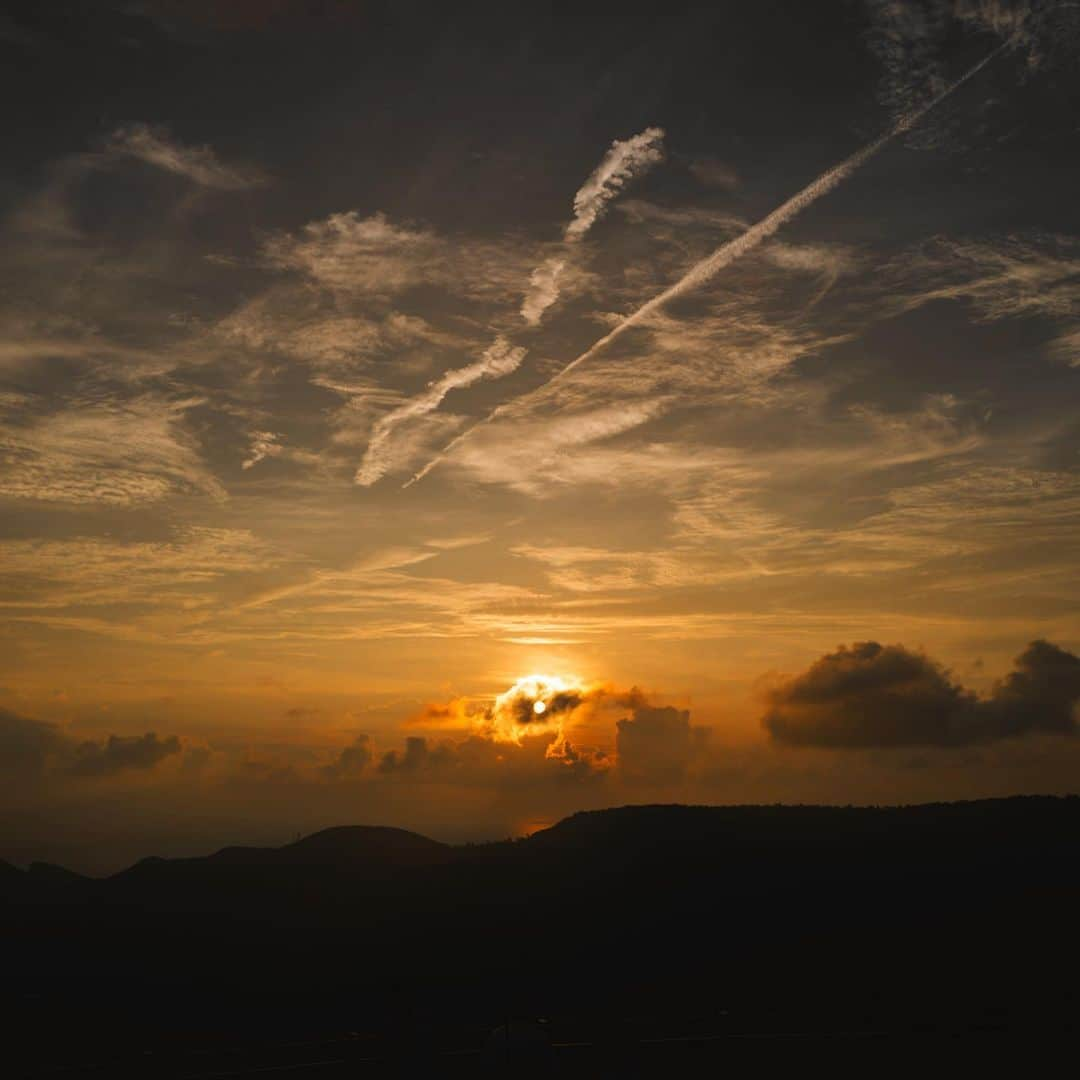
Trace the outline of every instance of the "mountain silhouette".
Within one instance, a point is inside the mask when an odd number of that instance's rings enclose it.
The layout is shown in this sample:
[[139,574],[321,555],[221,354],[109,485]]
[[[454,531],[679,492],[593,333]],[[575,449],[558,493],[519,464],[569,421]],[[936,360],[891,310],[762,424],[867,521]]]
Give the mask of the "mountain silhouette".
[[99,998],[103,1009],[154,1010],[149,1024],[249,1024],[266,1035],[271,1007],[319,1023],[347,1008],[391,1025],[424,1007],[444,1018],[467,1010],[498,1018],[510,1009],[537,1016],[553,1007],[609,1010],[613,1020],[635,1008],[689,1015],[704,1001],[791,1002],[810,1026],[813,1012],[884,1017],[883,1024],[930,1009],[935,1024],[982,1009],[1051,1009],[1074,993],[1080,953],[1075,914],[1080,895],[1080,798],[1022,798],[891,808],[788,806],[635,806],[579,813],[525,839],[453,847],[401,829],[358,826],[329,829],[277,848],[232,847],[198,858],[148,858],[109,878],[87,878],[39,863],[24,871],[0,862],[0,914],[9,982],[48,999],[47,1024],[58,1015],[88,1017]]

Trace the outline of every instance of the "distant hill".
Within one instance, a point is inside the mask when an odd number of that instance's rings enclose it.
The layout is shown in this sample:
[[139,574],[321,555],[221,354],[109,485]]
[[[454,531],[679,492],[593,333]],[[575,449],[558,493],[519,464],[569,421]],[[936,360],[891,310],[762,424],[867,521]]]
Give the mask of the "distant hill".
[[280,848],[228,848],[202,858],[146,859],[110,878],[90,879],[40,864],[25,872],[0,863],[0,915],[8,972],[31,983],[39,976],[107,979],[128,986],[191,979],[265,987],[352,985],[470,986],[508,992],[557,983],[562,994],[659,993],[659,986],[709,979],[711,984],[845,994],[860,986],[900,988],[922,982],[946,960],[950,980],[983,989],[1019,978],[1034,986],[1072,977],[1080,958],[1075,913],[1080,897],[1080,797],[1011,799],[897,808],[632,806],[577,814],[524,840],[452,847],[400,829],[357,826],[329,829]]

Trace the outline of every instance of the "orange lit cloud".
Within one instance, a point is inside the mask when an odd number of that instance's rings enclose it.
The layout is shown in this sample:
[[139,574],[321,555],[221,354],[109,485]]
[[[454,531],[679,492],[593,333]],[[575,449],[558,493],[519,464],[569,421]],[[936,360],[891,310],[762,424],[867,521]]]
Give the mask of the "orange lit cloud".
[[520,748],[526,738],[547,737],[549,757],[563,757],[574,752],[567,737],[571,729],[587,720],[597,709],[605,705],[635,708],[646,701],[646,695],[636,687],[629,690],[619,690],[608,684],[590,684],[573,677],[534,673],[520,678],[504,692],[487,701],[463,697],[444,703],[428,703],[417,716],[407,722],[407,726],[432,730],[445,729],[466,732],[475,737]]

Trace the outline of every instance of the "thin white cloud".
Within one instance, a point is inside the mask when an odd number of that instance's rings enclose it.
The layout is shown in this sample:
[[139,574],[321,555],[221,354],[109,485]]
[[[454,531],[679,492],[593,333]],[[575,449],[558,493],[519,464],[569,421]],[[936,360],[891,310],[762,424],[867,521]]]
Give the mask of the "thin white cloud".
[[525,348],[511,346],[506,339],[499,337],[484,353],[480,359],[471,364],[448,371],[429,385],[423,394],[409,400],[383,417],[376,423],[364,457],[356,475],[356,483],[368,487],[385,475],[392,462],[388,450],[395,428],[406,421],[424,416],[434,411],[451,391],[469,386],[483,379],[501,378],[519,367],[525,355]]
[[284,448],[278,440],[282,437],[276,433],[264,431],[253,431],[250,436],[250,444],[249,455],[242,463],[242,469],[246,470],[250,469],[266,458],[279,456],[283,452]]
[[[573,198],[574,216],[564,229],[564,244],[571,246],[582,240],[594,223],[602,216],[610,202],[634,179],[642,175],[663,159],[664,131],[657,127],[651,127],[624,141],[615,140],[608,152]],[[560,294],[559,282],[566,269],[569,256],[569,252],[559,256],[552,256],[533,270],[521,308],[521,314],[526,323],[533,326],[538,325],[545,311],[556,302]]]
[[296,273],[331,293],[336,303],[350,305],[383,300],[419,286],[433,286],[455,296],[482,302],[508,303],[520,296],[521,282],[535,263],[535,249],[530,250],[513,240],[479,240],[474,237],[444,235],[420,223],[391,220],[383,211],[364,216],[356,211],[346,211],[306,224],[300,231],[274,233],[262,243],[261,259],[268,267]]
[[896,293],[896,302],[907,309],[939,300],[970,300],[979,316],[986,321],[1037,315],[1072,320],[1080,315],[1080,244],[1072,237],[1038,235],[1034,236],[1010,236],[994,241],[941,239],[921,253],[901,259],[893,272],[904,289]]
[[131,157],[162,170],[185,177],[200,186],[222,190],[239,190],[251,188],[266,183],[262,174],[250,169],[241,169],[221,162],[210,146],[187,146],[174,139],[167,129],[142,124],[116,130],[107,145],[107,152],[111,155]]
[[575,195],[574,202],[574,217],[564,231],[565,239],[572,241],[581,239],[605,211],[608,203],[633,179],[663,160],[664,129],[651,127],[625,141],[616,140],[601,162]]
[[[910,130],[930,111],[978,73],[1010,43],[1000,45],[925,104],[902,117],[882,135],[824,173],[740,235],[725,243],[695,265],[676,282],[623,318],[605,335],[584,352],[557,371],[545,386],[562,379],[632,328],[645,322],[672,301],[696,290],[709,282],[722,270],[758,247],[792,219],[845,181],[894,138]],[[512,402],[496,409],[459,435],[407,482],[406,487],[420,480],[480,427],[507,413],[514,406]]]
[[553,257],[546,260],[531,273],[528,288],[520,309],[522,317],[528,325],[534,326],[539,324],[545,311],[556,302],[560,294],[559,279],[566,266],[566,259]]
[[124,543],[108,538],[78,537],[71,539],[5,540],[0,545],[5,610],[26,612],[151,604],[155,611],[196,611],[214,602],[222,582],[231,576],[266,570],[276,562],[279,555],[247,530],[186,526],[166,541]]
[[91,400],[75,402],[56,412],[19,424],[0,426],[0,449],[4,462],[0,472],[0,497],[77,504],[127,505],[158,500],[173,492],[200,492],[222,500],[226,492],[204,464],[196,444],[181,424],[188,409],[202,403],[202,399],[164,400],[148,395],[124,402]]
[[441,245],[434,233],[422,228],[392,223],[381,211],[364,218],[355,211],[331,214],[326,220],[307,223],[298,235],[282,234],[269,238],[264,245],[264,255],[271,266],[299,271],[321,284],[335,291],[364,293],[377,296],[391,294],[431,280],[441,260]]

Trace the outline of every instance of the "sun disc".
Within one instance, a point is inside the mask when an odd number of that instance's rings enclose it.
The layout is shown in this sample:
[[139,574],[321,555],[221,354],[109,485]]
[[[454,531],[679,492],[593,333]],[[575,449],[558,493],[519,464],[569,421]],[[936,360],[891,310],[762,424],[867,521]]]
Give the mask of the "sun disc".
[[546,711],[546,704],[541,700],[536,700],[533,705],[533,710],[535,714],[540,715]]

